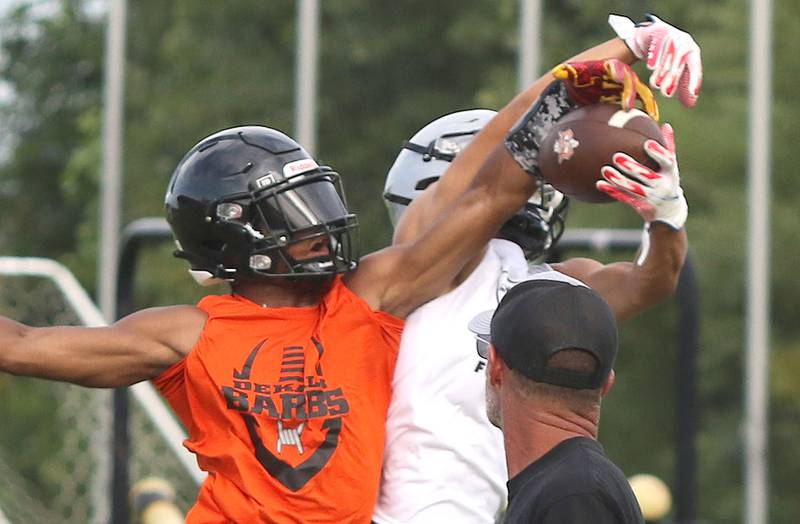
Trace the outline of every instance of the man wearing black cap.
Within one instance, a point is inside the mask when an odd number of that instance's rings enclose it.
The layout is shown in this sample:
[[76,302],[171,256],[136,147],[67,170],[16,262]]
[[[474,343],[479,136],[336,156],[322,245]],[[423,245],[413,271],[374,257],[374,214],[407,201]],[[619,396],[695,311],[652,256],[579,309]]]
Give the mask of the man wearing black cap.
[[478,352],[489,361],[486,376],[487,415],[492,423],[503,430],[508,472],[509,503],[505,523],[579,524],[644,523],[635,497],[622,471],[605,456],[601,445],[596,441],[602,397],[606,395],[614,383],[613,365],[617,351],[617,327],[613,312],[601,297],[578,281],[555,272],[548,272],[516,286],[507,293],[494,312],[488,310],[474,318],[469,327],[478,337]]

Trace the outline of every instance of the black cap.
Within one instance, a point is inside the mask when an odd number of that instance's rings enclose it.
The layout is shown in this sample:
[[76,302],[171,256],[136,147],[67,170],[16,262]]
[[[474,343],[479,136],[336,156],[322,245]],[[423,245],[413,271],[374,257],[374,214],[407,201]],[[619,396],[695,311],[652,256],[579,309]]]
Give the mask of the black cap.
[[[604,384],[613,366],[618,346],[616,319],[608,304],[596,293],[586,286],[566,281],[543,279],[534,279],[520,283],[508,292],[495,310],[481,313],[470,322],[469,329],[480,338],[492,343],[502,359],[509,367],[538,382],[577,389],[598,389]],[[548,359],[559,351],[571,348],[584,350],[595,357],[599,365],[593,373],[547,368]]]

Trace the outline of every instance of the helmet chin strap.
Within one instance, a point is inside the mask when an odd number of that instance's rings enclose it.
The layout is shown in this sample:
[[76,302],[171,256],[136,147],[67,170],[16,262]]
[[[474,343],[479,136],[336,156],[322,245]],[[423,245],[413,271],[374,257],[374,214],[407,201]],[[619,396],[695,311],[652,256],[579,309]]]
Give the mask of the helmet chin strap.
[[207,287],[224,283],[232,281],[232,279],[224,279],[214,276],[211,272],[203,270],[196,270],[190,269],[189,273],[196,283],[204,287]]
[[549,242],[544,243],[537,239],[534,239],[530,236],[511,230],[500,233],[499,237],[512,242],[519,246],[523,251],[527,259],[535,258],[543,254],[550,246],[544,244],[549,244]]
[[646,261],[647,257],[649,253],[650,245],[650,238],[649,234],[650,224],[645,222],[642,232],[642,238],[639,253],[636,260],[636,266],[643,266]]

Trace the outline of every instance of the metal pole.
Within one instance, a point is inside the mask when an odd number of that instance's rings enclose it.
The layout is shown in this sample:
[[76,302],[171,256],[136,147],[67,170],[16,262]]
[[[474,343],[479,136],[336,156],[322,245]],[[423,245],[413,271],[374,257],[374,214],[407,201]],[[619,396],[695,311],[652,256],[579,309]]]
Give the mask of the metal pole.
[[165,218],[159,217],[143,217],[135,220],[126,226],[122,233],[120,245],[120,259],[118,274],[117,314],[121,317],[134,312],[135,308],[134,294],[137,264],[141,249],[145,243],[157,243],[172,240],[172,231]]
[[116,271],[120,216],[121,163],[122,151],[124,108],[124,77],[126,10],[126,0],[110,0],[106,36],[104,84],[103,151],[102,155],[100,244],[98,287],[100,308],[108,321],[114,320]]
[[520,0],[520,33],[518,57],[518,90],[522,91],[536,79],[539,70],[541,31],[541,0]]
[[[122,232],[118,274],[118,292],[116,308],[119,317],[133,312],[135,308],[134,293],[137,262],[142,247],[146,244],[166,241],[172,239],[171,229],[165,219],[161,217],[139,218],[128,225]],[[198,469],[195,457],[181,444],[186,438],[186,433],[176,421],[159,397],[153,386],[148,382],[141,382],[128,389],[155,427],[160,432],[166,443],[187,472],[198,485],[205,479],[205,473]],[[117,498],[124,505],[127,496],[115,491]],[[124,465],[121,459],[120,466]]]
[[129,430],[130,414],[128,392],[127,388],[116,388],[113,392],[112,406],[113,410],[112,439],[111,500],[112,515],[111,522],[115,524],[128,524],[129,520],[128,492],[130,481],[130,458],[131,452]]
[[769,221],[771,105],[771,76],[772,7],[771,0],[751,0],[750,7],[750,103],[749,114],[748,221],[747,338],[745,376],[745,502],[744,521],[748,524],[763,524],[768,522],[768,415],[769,365],[769,270],[770,235]]
[[312,156],[316,149],[316,136],[317,132],[316,107],[319,35],[319,0],[300,0],[298,4],[297,33],[297,48],[295,88],[295,131],[296,139]]
[[676,392],[675,411],[676,472],[675,479],[675,523],[680,524],[695,523],[697,502],[697,461],[696,438],[698,423],[697,377],[700,331],[699,314],[699,292],[693,254],[690,250],[687,254],[679,279],[676,291],[676,296],[679,306],[678,337],[676,360],[675,388]]
[[[106,31],[104,86],[103,149],[101,187],[102,187],[98,286],[99,306],[106,320],[110,322],[115,320],[116,290],[116,276],[120,226],[122,154],[124,111],[124,83],[126,24],[127,7],[126,0],[110,0],[108,4],[108,21]],[[121,490],[127,497],[128,485],[127,455],[128,451],[127,434],[128,430],[127,393],[125,389],[116,389],[113,394],[113,430],[114,440],[111,452],[111,466],[104,465],[109,461],[100,461],[97,473],[96,487],[103,486],[103,497],[98,493],[95,508],[94,522],[108,522],[111,517],[115,524],[127,524],[128,518],[126,498],[119,499],[115,494]],[[108,449],[102,440],[109,441],[109,422],[101,422],[98,451]],[[111,477],[111,496],[106,495]]]

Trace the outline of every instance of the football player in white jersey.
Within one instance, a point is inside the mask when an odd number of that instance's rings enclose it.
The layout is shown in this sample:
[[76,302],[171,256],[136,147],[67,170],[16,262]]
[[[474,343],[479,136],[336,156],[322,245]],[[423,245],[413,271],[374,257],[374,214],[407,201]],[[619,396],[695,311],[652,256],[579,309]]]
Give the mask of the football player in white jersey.
[[[666,299],[674,290],[686,254],[687,240],[683,227],[688,211],[680,184],[671,127],[663,128],[667,147],[646,149],[662,168],[656,173],[638,164],[620,163],[603,171],[606,182],[597,187],[634,208],[645,220],[642,246],[634,261],[609,264],[579,257],[556,264],[528,264],[541,259],[558,240],[563,229],[568,198],[545,183],[522,210],[508,221],[483,251],[477,254],[451,284],[449,291],[416,310],[407,319],[393,381],[393,399],[388,413],[386,445],[380,492],[373,519],[378,524],[453,522],[466,523],[493,523],[501,517],[506,501],[506,472],[502,433],[487,420],[484,405],[484,365],[475,352],[475,340],[467,325],[479,312],[494,308],[508,289],[538,273],[554,270],[578,279],[593,288],[609,303],[618,319],[624,319]],[[395,230],[395,243],[413,238],[461,195],[472,182],[491,143],[479,132],[495,113],[486,109],[453,113],[431,122],[406,142],[387,177],[384,196]],[[662,40],[686,42],[687,34],[653,17],[650,24],[631,28],[617,19],[613,25],[628,46],[620,47],[621,40],[608,42],[575,58],[615,57],[630,63],[643,56],[636,49],[651,49],[648,65],[654,71],[650,83],[669,97],[677,91],[673,85],[669,90],[654,79],[663,78],[657,54],[669,43],[647,42],[646,30],[652,32],[655,25]],[[698,50],[692,39],[688,56],[677,57],[682,66],[671,83],[684,85],[679,97],[686,107],[694,106],[702,73]],[[469,152],[458,156],[470,141]],[[543,89],[552,78],[542,78]],[[694,86],[689,95],[684,86]]]

